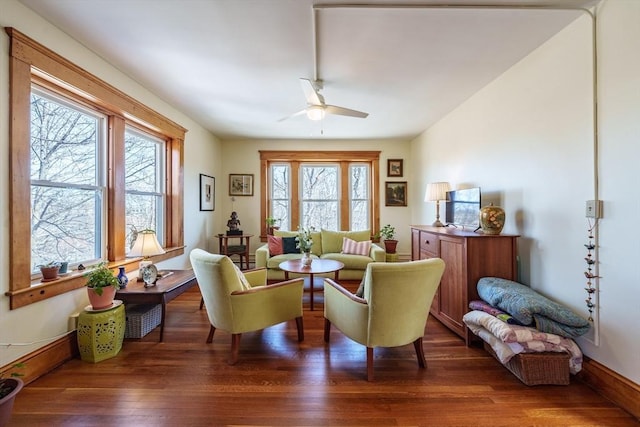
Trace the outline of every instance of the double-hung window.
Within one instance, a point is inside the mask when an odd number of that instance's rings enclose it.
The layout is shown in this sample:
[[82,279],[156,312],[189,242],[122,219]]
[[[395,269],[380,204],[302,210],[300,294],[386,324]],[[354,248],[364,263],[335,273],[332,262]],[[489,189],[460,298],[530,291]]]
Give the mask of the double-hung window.
[[[379,152],[341,151],[318,152],[314,151],[261,151],[261,175],[265,181],[264,190],[261,194],[261,214],[264,218],[271,217],[281,220],[280,227],[285,230],[296,230],[299,226],[320,228],[334,230],[371,230],[373,235],[379,224],[379,181]],[[266,235],[266,228],[263,224],[262,234]]]
[[164,154],[165,144],[162,140],[127,126],[125,133],[125,163],[126,219],[127,235],[125,252],[129,252],[139,231],[149,229],[154,230],[161,245],[164,241],[163,229],[164,209]]
[[58,96],[34,85],[31,92],[30,127],[31,236],[31,269],[34,273],[39,265],[54,261],[67,261],[71,263],[89,262],[103,257],[104,251],[103,231],[105,227],[104,202],[106,192],[104,162],[106,155],[106,117],[69,100]]

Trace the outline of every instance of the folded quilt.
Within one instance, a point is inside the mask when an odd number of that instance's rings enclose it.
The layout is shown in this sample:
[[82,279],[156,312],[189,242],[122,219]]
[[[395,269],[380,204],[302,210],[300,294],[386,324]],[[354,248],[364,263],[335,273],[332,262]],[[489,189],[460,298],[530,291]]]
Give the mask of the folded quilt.
[[542,332],[532,327],[514,325],[510,325],[490,314],[479,310],[474,310],[464,315],[463,320],[467,327],[491,346],[503,365],[517,354],[523,353],[546,352],[565,352],[570,354],[569,367],[572,374],[579,372],[582,366],[582,352],[573,340],[549,333]]
[[577,315],[569,309],[545,297],[534,290],[522,284],[505,279],[493,277],[484,277],[479,280],[477,286],[479,296],[487,303],[508,313],[523,324],[528,325],[535,323],[536,328],[541,331],[555,334],[570,338],[575,338],[588,332],[590,325],[587,320]]
[[490,305],[484,301],[478,300],[473,300],[469,302],[469,308],[473,310],[479,310],[488,313],[509,324],[521,325],[523,324],[509,314],[497,308]]

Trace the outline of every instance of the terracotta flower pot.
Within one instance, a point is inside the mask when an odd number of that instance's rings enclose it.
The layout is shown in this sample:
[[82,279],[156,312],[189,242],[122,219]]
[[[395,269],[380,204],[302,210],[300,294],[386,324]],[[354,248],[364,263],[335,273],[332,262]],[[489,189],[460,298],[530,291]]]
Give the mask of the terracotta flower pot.
[[396,252],[396,248],[399,240],[395,240],[387,239],[388,240],[384,240],[384,244],[386,253],[391,254],[395,254]]
[[5,426],[8,422],[11,416],[13,406],[16,395],[18,394],[23,387],[24,383],[20,378],[7,378],[3,380],[5,385],[12,389],[9,394],[4,397],[0,399],[0,426]]
[[60,266],[56,266],[52,267],[40,267],[40,270],[42,275],[42,279],[46,281],[55,279],[58,277],[59,267]]
[[116,292],[116,288],[112,286],[109,286],[102,288],[102,295],[97,295],[95,288],[87,288],[89,300],[91,305],[94,310],[98,310],[108,308],[112,306],[115,296]]

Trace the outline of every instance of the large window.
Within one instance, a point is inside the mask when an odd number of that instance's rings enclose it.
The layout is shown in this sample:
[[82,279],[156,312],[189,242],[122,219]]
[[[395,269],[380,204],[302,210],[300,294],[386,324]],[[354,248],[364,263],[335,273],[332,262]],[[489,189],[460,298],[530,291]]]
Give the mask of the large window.
[[149,229],[156,231],[156,236],[162,246],[164,239],[163,231],[164,205],[164,141],[131,128],[127,128],[125,134],[125,160],[126,220],[127,234],[125,252],[129,252],[139,231]]
[[9,292],[11,310],[85,286],[86,278],[77,271],[51,282],[42,283],[34,266],[51,261],[68,261],[72,265],[105,262],[113,269],[122,265],[129,271],[137,268],[139,259],[125,257],[130,243],[126,238],[131,229],[153,228],[159,236],[167,253],[154,258],[158,261],[183,254],[183,145],[185,129],[80,68],[12,28],[4,28],[11,38],[10,59],[10,207],[10,269]]
[[30,151],[31,199],[31,272],[36,273],[38,265],[53,261],[67,261],[72,264],[100,259],[104,253],[102,232],[105,228],[104,216],[105,178],[103,165],[106,154],[106,118],[70,101],[54,95],[38,87],[33,87],[31,97],[30,131],[31,137]]
[[[379,192],[378,171],[379,152],[342,151],[338,152],[280,151],[261,151],[261,174],[262,178],[261,213],[264,218],[271,217],[281,220],[280,227],[285,230],[296,230],[298,225],[335,230],[371,230],[374,234],[379,224]],[[262,228],[262,235],[266,235],[266,229]]]

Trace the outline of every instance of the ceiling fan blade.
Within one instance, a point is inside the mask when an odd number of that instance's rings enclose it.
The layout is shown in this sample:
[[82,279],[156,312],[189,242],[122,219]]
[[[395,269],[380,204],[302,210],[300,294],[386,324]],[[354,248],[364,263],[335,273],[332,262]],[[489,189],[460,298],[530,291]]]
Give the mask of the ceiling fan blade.
[[318,93],[313,84],[309,79],[300,78],[300,83],[306,99],[309,105],[323,105],[324,101],[321,95]]
[[365,118],[369,115],[368,113],[350,109],[342,107],[331,105],[326,105],[325,112],[328,114],[340,115],[353,117],[360,118]]
[[280,122],[297,116],[302,115],[307,113],[307,109],[303,109],[303,110],[297,112],[293,114],[282,118],[277,121]]

